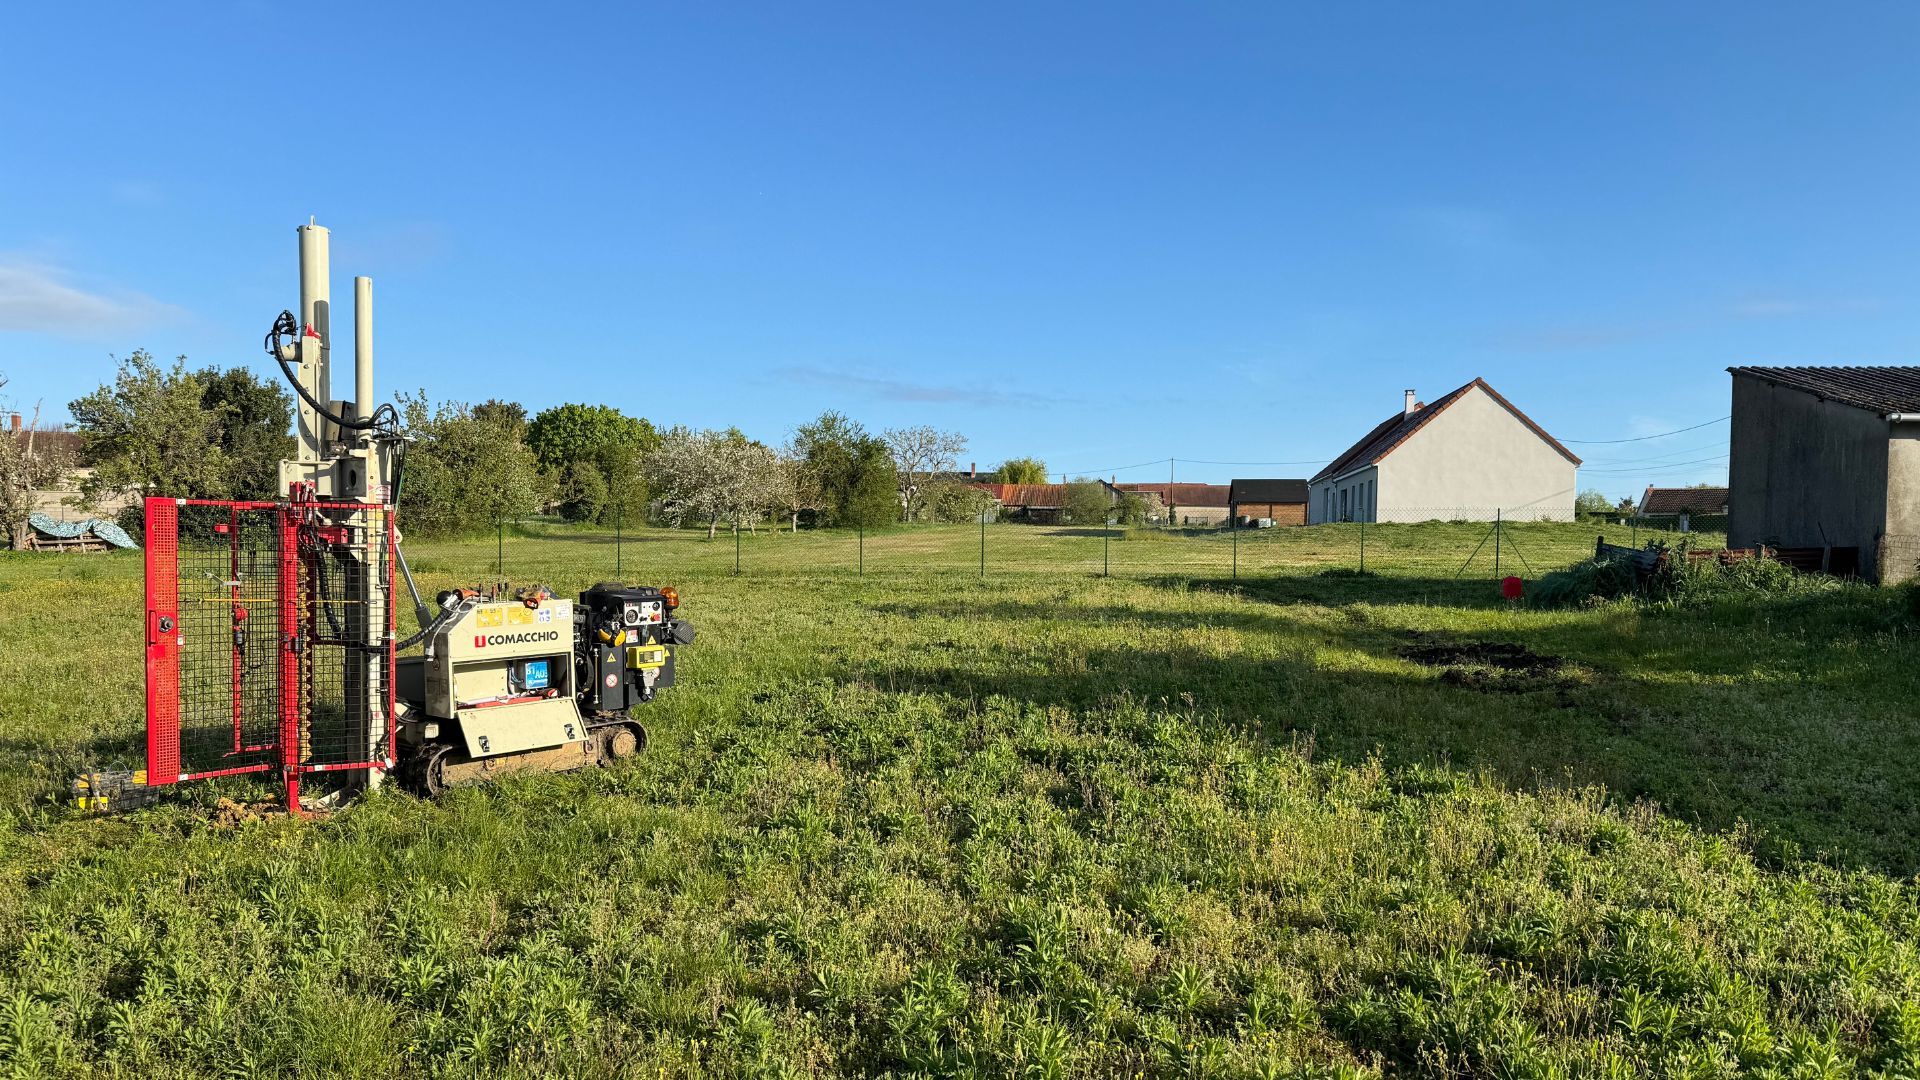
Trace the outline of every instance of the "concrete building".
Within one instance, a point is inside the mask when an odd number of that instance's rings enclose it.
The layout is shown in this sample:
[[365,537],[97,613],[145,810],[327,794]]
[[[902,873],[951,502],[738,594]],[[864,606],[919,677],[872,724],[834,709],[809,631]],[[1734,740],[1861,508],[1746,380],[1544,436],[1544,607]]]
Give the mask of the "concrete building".
[[1733,547],[1822,548],[1824,566],[1833,573],[1855,572],[1887,584],[1913,577],[1920,562],[1920,367],[1733,367],[1728,543]]
[[1309,481],[1309,522],[1356,521],[1493,520],[1497,513],[1511,520],[1573,520],[1579,459],[1478,377],[1430,404],[1417,401],[1414,390],[1406,390],[1403,408],[1380,423]]

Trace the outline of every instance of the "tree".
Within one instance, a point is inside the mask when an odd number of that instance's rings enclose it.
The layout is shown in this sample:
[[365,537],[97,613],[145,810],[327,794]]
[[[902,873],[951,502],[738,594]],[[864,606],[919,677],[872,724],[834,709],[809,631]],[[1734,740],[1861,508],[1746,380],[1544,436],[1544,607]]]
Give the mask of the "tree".
[[1137,526],[1146,524],[1150,511],[1147,500],[1138,493],[1122,492],[1113,506],[1111,512],[1112,518],[1116,523],[1129,526]]
[[413,532],[453,534],[483,531],[506,519],[531,512],[538,507],[541,485],[534,458],[520,437],[521,429],[515,418],[525,413],[512,403],[490,402],[479,408],[454,401],[431,405],[424,393],[398,396],[405,424],[414,441],[406,453],[402,492],[403,520]]
[[899,489],[892,454],[885,442],[870,435],[862,425],[837,412],[828,411],[812,422],[797,429],[791,441],[792,453],[806,463],[817,484],[818,509],[832,524],[843,527],[880,526],[900,517]]
[[542,410],[528,423],[526,439],[541,468],[558,480],[576,463],[586,462],[598,470],[607,493],[596,519],[604,524],[635,518],[648,501],[641,460],[660,445],[661,435],[648,420],[628,416],[610,405],[569,403]]
[[69,404],[76,431],[81,435],[82,457],[95,471],[82,485],[83,502],[96,506],[102,497],[133,489],[142,495],[163,495],[178,498],[221,498],[228,495],[232,476],[222,437],[224,413],[206,408],[207,389],[199,374],[187,372],[184,356],[165,370],[143,349],[123,360],[113,382]]
[[[9,433],[0,434],[0,530],[9,534],[12,545],[17,548],[25,546],[28,515],[32,512],[32,492],[55,483],[71,464],[65,455],[34,439],[39,425],[37,406],[33,425],[22,437]],[[9,381],[0,373],[0,389]]]
[[778,455],[776,481],[774,485],[771,506],[789,518],[792,531],[798,532],[800,514],[810,511],[818,515],[825,509],[824,494],[818,470],[790,445],[784,452]]
[[735,430],[694,432],[677,427],[664,434],[661,444],[647,459],[647,471],[663,517],[678,528],[689,521],[706,521],[709,539],[713,538],[722,519],[737,529],[743,525],[751,529],[754,522],[777,499],[778,460],[770,449]]
[[[602,470],[607,494],[598,520],[602,525],[641,520],[648,501],[648,493],[643,456],[637,452],[610,454]],[[659,437],[655,434],[655,445]]]
[[555,493],[561,516],[569,522],[597,521],[605,510],[608,497],[608,486],[599,469],[587,461],[574,461],[561,471]]
[[528,425],[526,409],[519,403],[493,398],[471,407],[471,414],[475,419],[497,430],[508,433],[515,439],[525,441]]
[[840,523],[864,528],[881,526],[898,520],[900,513],[898,477],[889,448],[881,439],[869,437],[856,446],[854,465],[845,490],[837,494],[836,510]]
[[240,499],[268,499],[278,496],[280,462],[294,458],[298,442],[289,432],[293,422],[293,396],[277,382],[258,378],[249,370],[239,367],[223,370],[210,366],[199,371],[195,377],[202,385],[201,405],[220,420],[219,444],[226,458],[225,496]]
[[894,465],[899,477],[899,497],[904,519],[913,520],[923,501],[920,489],[931,473],[953,470],[959,456],[965,452],[967,440],[957,433],[940,431],[930,426],[920,426],[886,430],[882,436],[893,458]]
[[991,511],[994,504],[992,496],[977,486],[952,479],[938,479],[929,483],[924,492],[926,512],[936,521],[951,523],[970,522]]
[[996,472],[998,482],[1005,484],[1043,484],[1047,482],[1048,473],[1044,462],[1037,458],[1028,457],[1009,459],[1001,463]]
[[1082,525],[1105,524],[1112,510],[1112,501],[1105,486],[1096,481],[1082,477],[1066,485],[1062,507],[1069,522]]
[[648,420],[628,416],[612,406],[569,403],[540,411],[528,425],[527,442],[543,469],[560,470],[574,461],[590,461],[611,477],[614,471],[608,465],[616,459],[636,461],[660,446],[661,435]]
[[1576,514],[1605,515],[1614,511],[1614,503],[1610,498],[1595,488],[1577,493],[1574,507]]

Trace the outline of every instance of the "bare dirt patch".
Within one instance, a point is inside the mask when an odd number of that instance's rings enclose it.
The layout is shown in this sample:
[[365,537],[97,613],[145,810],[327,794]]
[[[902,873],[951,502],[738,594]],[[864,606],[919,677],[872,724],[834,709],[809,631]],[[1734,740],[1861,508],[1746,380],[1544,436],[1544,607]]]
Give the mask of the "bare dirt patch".
[[1400,657],[1426,666],[1443,668],[1440,680],[1450,685],[1490,692],[1520,692],[1561,687],[1572,681],[1569,662],[1560,657],[1537,653],[1519,643],[1502,641],[1436,641],[1423,637],[1397,650]]

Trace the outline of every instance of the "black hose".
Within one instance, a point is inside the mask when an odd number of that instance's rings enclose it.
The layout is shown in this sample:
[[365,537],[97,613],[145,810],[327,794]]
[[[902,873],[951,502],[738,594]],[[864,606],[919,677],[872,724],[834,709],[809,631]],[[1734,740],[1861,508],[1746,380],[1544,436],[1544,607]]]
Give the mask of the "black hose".
[[297,343],[301,328],[291,312],[283,310],[273,323],[264,341],[265,350],[279,365],[298,396],[323,417],[340,427],[352,430],[364,430],[376,428],[387,431],[398,427],[398,415],[391,405],[384,403],[375,409],[371,416],[360,420],[349,420],[331,411],[328,405],[322,403],[301,384],[291,362],[280,352],[281,338],[290,337]]

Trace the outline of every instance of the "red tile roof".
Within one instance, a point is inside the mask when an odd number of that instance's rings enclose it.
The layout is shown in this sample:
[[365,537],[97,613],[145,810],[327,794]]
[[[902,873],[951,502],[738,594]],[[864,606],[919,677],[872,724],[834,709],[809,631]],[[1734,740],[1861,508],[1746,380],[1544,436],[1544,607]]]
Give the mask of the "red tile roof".
[[1879,413],[1920,412],[1920,366],[1801,366],[1767,367],[1738,366],[1727,369],[1733,374],[1751,376],[1830,400]]
[[1066,485],[1056,484],[984,484],[976,486],[989,492],[997,501],[1006,506],[1035,508],[1058,508],[1064,506]]
[[1581,461],[1483,380],[1477,377],[1469,383],[1410,413],[1397,413],[1382,422],[1312,478],[1313,482],[1332,477],[1378,462],[1403,443],[1432,419],[1475,387],[1480,388],[1556,451],[1577,466]]

